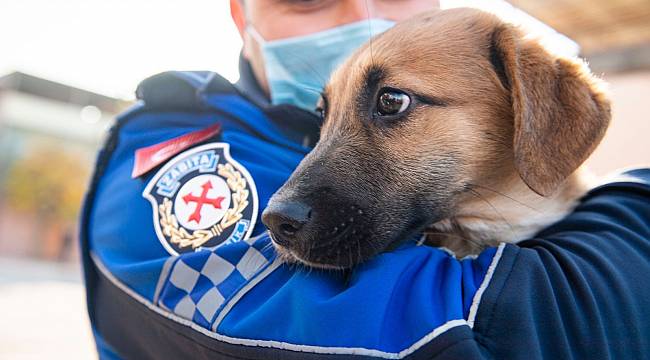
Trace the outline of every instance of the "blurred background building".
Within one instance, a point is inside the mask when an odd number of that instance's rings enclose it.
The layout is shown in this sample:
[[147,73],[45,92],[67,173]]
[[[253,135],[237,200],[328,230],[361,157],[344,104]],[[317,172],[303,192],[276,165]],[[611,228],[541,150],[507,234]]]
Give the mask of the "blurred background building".
[[[81,201],[96,153],[115,115],[126,106],[127,102],[19,72],[13,72],[0,78],[0,359],[75,358],[93,358],[93,347],[85,314],[78,259],[77,220]],[[49,324],[44,330],[34,331],[33,324]],[[58,350],[53,355],[49,354],[52,348]]]
[[[50,29],[69,28],[46,39],[48,32],[39,32],[37,37],[26,35],[29,30],[16,25],[9,29],[0,24],[2,36],[12,35],[8,49],[3,38],[3,56],[24,52],[12,65],[0,62],[0,358],[88,358],[93,351],[86,319],[77,256],[77,220],[80,204],[96,153],[115,116],[133,101],[131,90],[144,77],[163,70],[210,69],[221,73],[231,80],[237,80],[236,65],[241,42],[227,15],[227,2],[219,0],[191,0],[184,7],[172,0],[156,1],[157,16],[150,16],[151,5],[145,1],[118,3],[109,7],[102,1],[27,0],[19,2],[0,1],[0,13],[11,14],[11,6],[17,6],[13,18],[32,14],[30,7],[40,6],[43,14],[56,14],[51,18],[40,18],[41,25],[57,21]],[[650,0],[511,0],[512,4],[577,42],[582,56],[588,60],[592,69],[609,83],[613,105],[613,122],[604,141],[587,163],[600,176],[626,166],[650,165],[650,146],[646,138],[650,131],[650,118],[646,109],[650,101]],[[34,332],[25,323],[57,324],[48,332]],[[37,46],[47,46],[47,56],[34,60]],[[475,1],[483,8],[499,1]],[[58,355],[41,351],[57,347],[61,349]],[[46,307],[36,300],[39,296],[48,300]],[[53,346],[37,347],[45,342]],[[149,40],[143,46],[141,37]]]
[[107,129],[118,112],[126,106],[127,102],[19,72],[13,72],[0,78],[0,254],[21,257],[31,257],[54,261],[76,261],[76,223],[79,207],[94,157]]

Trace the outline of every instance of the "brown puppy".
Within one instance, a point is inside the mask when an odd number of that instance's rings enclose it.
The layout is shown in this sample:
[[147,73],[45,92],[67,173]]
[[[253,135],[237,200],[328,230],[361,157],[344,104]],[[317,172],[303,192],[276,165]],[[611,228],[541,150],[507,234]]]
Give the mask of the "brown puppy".
[[478,252],[482,247],[499,242],[516,242],[527,238],[568,213],[587,188],[577,170],[602,139],[610,119],[610,105],[597,80],[581,62],[551,55],[534,40],[492,15],[469,8],[427,13],[397,25],[359,50],[334,73],[321,99],[324,118],[320,142],[302,162],[285,185],[273,197],[262,217],[279,251],[288,259],[319,267],[344,268],[352,266],[396,245],[419,232],[427,231],[431,244],[447,247],[460,255]]

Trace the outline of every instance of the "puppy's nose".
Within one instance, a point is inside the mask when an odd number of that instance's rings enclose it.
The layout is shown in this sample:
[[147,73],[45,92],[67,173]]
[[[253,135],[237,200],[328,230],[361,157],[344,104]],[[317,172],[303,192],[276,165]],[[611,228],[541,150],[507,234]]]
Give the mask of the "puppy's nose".
[[262,215],[262,221],[265,225],[273,234],[274,241],[283,246],[289,246],[292,240],[296,238],[301,229],[311,220],[311,208],[307,205],[301,202],[289,201],[274,202],[272,201]]

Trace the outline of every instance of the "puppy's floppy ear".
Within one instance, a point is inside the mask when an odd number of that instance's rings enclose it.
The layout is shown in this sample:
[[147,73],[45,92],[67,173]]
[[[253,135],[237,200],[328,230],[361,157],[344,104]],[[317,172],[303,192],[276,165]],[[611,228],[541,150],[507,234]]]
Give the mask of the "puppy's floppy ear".
[[514,121],[514,134],[513,145],[515,166],[523,181],[535,192],[544,196],[551,195],[565,179],[583,163],[599,143],[604,135],[610,120],[610,104],[604,93],[599,88],[599,80],[592,76],[584,64],[579,61],[553,56],[534,40],[526,40],[518,29],[506,24],[500,24],[491,35],[490,59],[504,87],[510,91]]

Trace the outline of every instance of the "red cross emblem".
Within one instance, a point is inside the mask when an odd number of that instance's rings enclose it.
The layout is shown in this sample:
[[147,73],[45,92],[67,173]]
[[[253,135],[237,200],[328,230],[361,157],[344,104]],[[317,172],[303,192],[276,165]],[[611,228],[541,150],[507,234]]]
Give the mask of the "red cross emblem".
[[209,179],[201,186],[202,190],[201,194],[198,196],[192,195],[191,192],[183,196],[182,200],[183,199],[186,204],[193,202],[197,204],[195,210],[189,217],[187,221],[189,222],[194,221],[198,224],[201,220],[201,210],[204,204],[212,205],[216,209],[221,209],[221,204],[224,199],[223,195],[215,198],[208,198],[207,195],[208,191],[214,187]]

